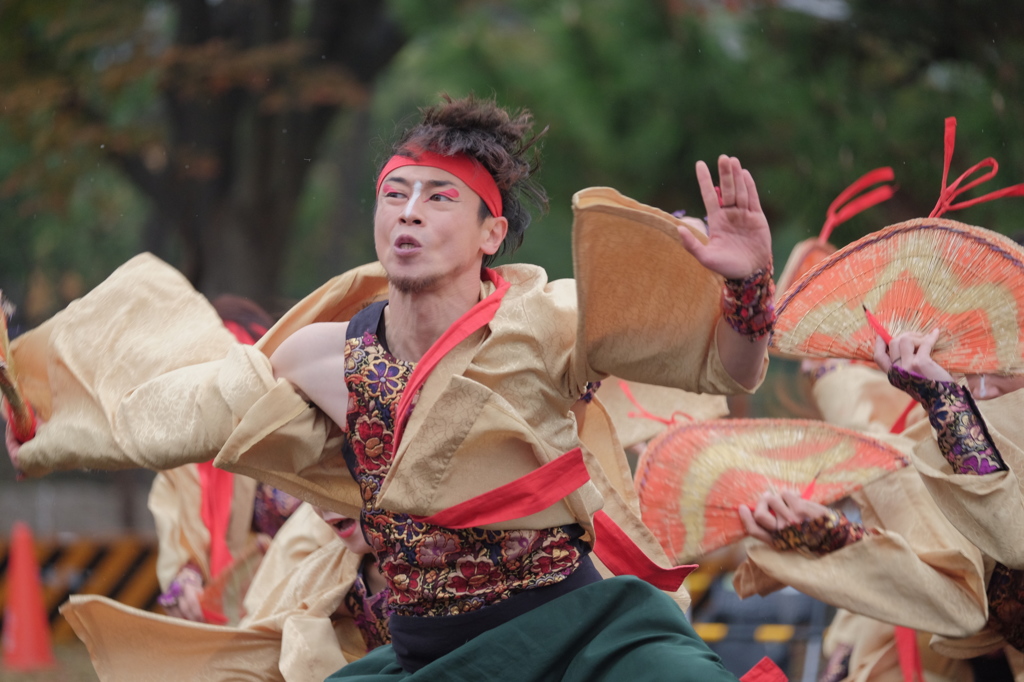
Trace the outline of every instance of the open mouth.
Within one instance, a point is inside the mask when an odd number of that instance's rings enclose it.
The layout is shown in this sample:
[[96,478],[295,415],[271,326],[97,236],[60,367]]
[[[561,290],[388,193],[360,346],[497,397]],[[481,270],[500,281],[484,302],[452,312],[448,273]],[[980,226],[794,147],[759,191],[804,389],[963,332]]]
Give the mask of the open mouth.
[[358,526],[358,520],[342,517],[328,521],[339,537],[344,538],[350,537],[354,533]]
[[329,513],[324,516],[324,520],[330,525],[342,540],[351,536],[358,526],[359,522],[355,519]]
[[419,242],[411,236],[405,235],[400,235],[395,241],[395,249],[399,251],[416,249],[421,246]]

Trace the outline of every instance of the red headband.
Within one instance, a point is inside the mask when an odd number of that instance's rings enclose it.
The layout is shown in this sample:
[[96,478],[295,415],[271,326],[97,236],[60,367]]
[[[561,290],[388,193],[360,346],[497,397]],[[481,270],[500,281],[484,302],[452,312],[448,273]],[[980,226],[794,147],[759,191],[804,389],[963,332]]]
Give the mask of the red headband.
[[379,175],[376,189],[378,193],[385,177],[397,168],[408,166],[423,166],[434,167],[448,172],[460,179],[483,200],[493,216],[498,217],[502,215],[503,207],[500,193],[493,177],[479,161],[465,154],[447,156],[424,150],[417,151],[418,158],[395,154],[386,164]]

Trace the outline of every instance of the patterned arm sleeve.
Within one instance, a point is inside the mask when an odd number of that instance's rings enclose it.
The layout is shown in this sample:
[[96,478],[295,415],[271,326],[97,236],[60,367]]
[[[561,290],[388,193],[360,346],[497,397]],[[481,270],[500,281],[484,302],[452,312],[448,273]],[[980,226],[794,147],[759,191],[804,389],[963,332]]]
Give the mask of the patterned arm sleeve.
[[938,446],[956,474],[985,475],[1008,470],[986,428],[985,424],[969,391],[956,383],[932,380],[894,365],[890,370],[888,376],[891,383],[907,393],[923,405],[928,414],[930,423],[937,432]]
[[845,515],[835,510],[830,509],[827,515],[810,519],[778,529],[772,533],[771,546],[778,551],[787,551],[794,550],[809,556],[822,556],[858,541],[870,532],[863,524],[850,521]]

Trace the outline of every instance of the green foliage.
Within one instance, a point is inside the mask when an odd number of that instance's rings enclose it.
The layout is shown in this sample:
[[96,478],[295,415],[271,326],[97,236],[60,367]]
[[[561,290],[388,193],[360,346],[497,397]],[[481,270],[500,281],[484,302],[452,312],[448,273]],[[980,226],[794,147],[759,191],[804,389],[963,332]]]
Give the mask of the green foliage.
[[[570,274],[568,197],[588,185],[610,185],[637,199],[670,210],[685,208],[693,215],[704,214],[692,170],[695,160],[713,161],[721,152],[738,156],[754,173],[775,234],[776,260],[782,262],[794,243],[819,231],[829,202],[849,183],[875,166],[893,165],[901,188],[896,198],[841,227],[835,238],[842,243],[891,222],[926,215],[937,200],[942,168],[943,118],[956,115],[960,130],[951,179],[989,154],[1001,161],[1004,172],[984,192],[1024,179],[1024,146],[1019,75],[1024,42],[1016,26],[995,25],[993,17],[1005,10],[999,3],[975,0],[967,39],[955,29],[963,16],[909,1],[890,4],[889,14],[868,1],[854,6],[846,21],[827,20],[767,5],[746,12],[704,8],[703,4],[594,0],[451,2],[442,7],[407,0],[394,3],[412,39],[381,86],[374,107],[383,130],[441,93],[495,95],[502,104],[531,108],[539,124],[550,126],[541,178],[553,200],[550,214],[536,222],[517,258],[540,263],[559,276]],[[1015,199],[974,208],[951,216],[1004,231],[1015,231]],[[988,48],[996,40],[998,55]]]
[[[1024,180],[1023,22],[994,0],[849,2],[849,16],[835,21],[765,3],[712,3],[683,0],[392,0],[391,8],[410,39],[374,87],[368,152],[353,154],[353,137],[362,131],[343,116],[311,161],[294,219],[294,233],[282,292],[298,297],[339,267],[374,258],[369,232],[373,174],[389,138],[439,93],[493,95],[505,106],[530,108],[540,128],[549,125],[539,177],[551,196],[550,213],[537,217],[517,258],[544,265],[554,277],[570,275],[570,195],[586,185],[609,185],[647,204],[703,215],[692,165],[724,153],[736,155],[753,171],[773,229],[778,264],[796,242],[819,231],[828,203],[853,180],[874,167],[893,165],[900,189],[895,198],[839,227],[833,238],[840,244],[881,226],[928,213],[938,198],[943,156],[943,118],[956,115],[960,125],[950,179],[989,155],[1000,161],[1001,174],[971,196]],[[136,246],[147,205],[117,171],[116,156],[131,149],[148,169],[173,163],[162,100],[169,91],[198,98],[243,91],[260,103],[236,130],[242,169],[264,149],[246,134],[259,117],[282,107],[359,99],[344,78],[301,68],[300,44],[288,41],[267,49],[235,52],[216,40],[188,50],[173,49],[178,4],[140,0],[11,0],[0,7],[0,215],[10,248],[0,255],[0,284],[23,291],[33,269],[76,271],[88,286]],[[1009,233],[1018,231],[1019,199],[1006,199],[949,216]],[[314,4],[297,2],[289,19],[296,30],[310,19]],[[345,255],[327,262],[340,239]]]

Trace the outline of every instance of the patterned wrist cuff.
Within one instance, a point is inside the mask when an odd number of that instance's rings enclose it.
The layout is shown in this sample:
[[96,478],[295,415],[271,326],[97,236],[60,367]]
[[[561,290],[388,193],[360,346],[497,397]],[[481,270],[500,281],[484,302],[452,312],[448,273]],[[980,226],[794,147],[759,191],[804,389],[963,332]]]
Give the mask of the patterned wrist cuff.
[[830,509],[826,515],[781,528],[772,533],[771,546],[775,549],[781,551],[793,550],[813,556],[824,555],[858,541],[866,535],[867,531],[863,525],[852,522],[841,513]]
[[937,434],[937,441],[942,453],[957,474],[985,475],[1008,470],[992,440],[971,395],[967,389],[953,382],[936,381],[928,379],[899,367],[893,366],[889,372],[890,383],[903,390],[920,402],[928,412],[929,420]]
[[888,373],[888,379],[893,386],[903,391],[920,403],[928,410],[936,403],[946,402],[950,397],[957,394],[961,387],[955,383],[932,380],[900,366],[892,365]]
[[1001,563],[997,563],[987,587],[987,595],[989,603],[989,625],[1006,639],[1009,644],[1019,650],[1024,650],[1024,617],[1020,614],[1024,613],[1024,571],[1010,569]]
[[176,605],[183,594],[185,585],[189,584],[202,587],[203,582],[202,577],[198,570],[189,565],[185,565],[180,571],[168,587],[168,589],[157,597],[157,601],[159,605],[165,608],[172,607]]
[[761,269],[744,279],[726,279],[723,287],[722,306],[724,318],[732,329],[754,342],[769,334],[772,330],[776,319],[774,305],[775,286],[771,273],[773,268],[769,267]]
[[596,382],[588,382],[584,393],[580,396],[580,400],[589,403],[594,399],[595,395],[602,383],[600,380]]

